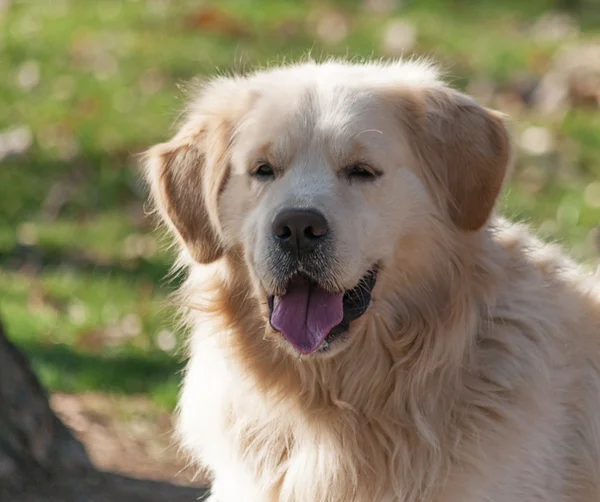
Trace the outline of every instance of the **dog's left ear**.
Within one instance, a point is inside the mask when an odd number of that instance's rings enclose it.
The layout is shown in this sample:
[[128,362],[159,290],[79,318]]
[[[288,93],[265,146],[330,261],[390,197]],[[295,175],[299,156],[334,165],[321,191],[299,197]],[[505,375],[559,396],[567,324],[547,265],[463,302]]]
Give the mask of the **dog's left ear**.
[[502,114],[481,107],[470,97],[445,87],[440,86],[422,91],[408,90],[400,95],[396,94],[395,104],[402,117],[402,121],[408,134],[408,142],[419,160],[424,165],[429,182],[435,184],[433,193],[445,193],[445,203],[451,220],[460,229],[470,231],[478,230],[487,222],[503,185],[512,157],[509,135]]

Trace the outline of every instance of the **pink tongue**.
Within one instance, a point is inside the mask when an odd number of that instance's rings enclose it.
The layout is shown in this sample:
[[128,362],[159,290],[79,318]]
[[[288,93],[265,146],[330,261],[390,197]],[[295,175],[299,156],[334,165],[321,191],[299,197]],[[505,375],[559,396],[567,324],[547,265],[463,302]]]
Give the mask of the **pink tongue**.
[[332,328],[341,322],[343,318],[343,293],[336,294],[327,292],[301,278],[296,278],[290,285],[286,294],[280,297],[275,297],[271,321],[273,328],[277,330],[302,354],[309,354],[318,349]]

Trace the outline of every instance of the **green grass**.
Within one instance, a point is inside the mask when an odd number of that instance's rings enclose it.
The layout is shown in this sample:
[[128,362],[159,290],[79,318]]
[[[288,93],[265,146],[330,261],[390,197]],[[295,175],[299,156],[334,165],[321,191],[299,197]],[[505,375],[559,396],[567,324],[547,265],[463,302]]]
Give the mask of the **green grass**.
[[[164,306],[167,292],[175,286],[164,281],[171,259],[144,216],[136,154],[168,136],[185,97],[178,87],[201,75],[299,58],[311,51],[312,56],[379,57],[382,53],[381,34],[394,18],[410,22],[417,32],[414,54],[433,56],[443,65],[454,85],[467,90],[476,81],[487,80],[500,89],[513,86],[519,74],[539,79],[548,69],[562,42],[533,40],[529,29],[541,15],[561,3],[548,0],[517,1],[409,0],[386,14],[366,12],[361,1],[227,0],[216,2],[149,0],[48,1],[36,2],[14,0],[0,16],[0,138],[14,128],[25,127],[33,141],[24,152],[0,161],[0,312],[14,340],[26,351],[49,388],[73,392],[96,390],[127,394],[144,391],[163,406],[173,406],[181,362],[172,346],[172,312]],[[515,174],[502,203],[507,215],[540,225],[547,238],[561,242],[577,257],[593,264],[599,261],[589,233],[600,220],[600,206],[589,185],[600,178],[600,116],[595,109],[570,109],[564,117],[547,117],[526,108],[515,113],[516,138],[530,126],[542,126],[550,132],[555,148],[541,157],[520,152]],[[341,14],[347,23],[347,35],[331,45],[318,38],[315,22],[332,11]],[[581,41],[597,39],[600,11],[590,1],[580,0],[580,10],[571,13],[582,28]]]

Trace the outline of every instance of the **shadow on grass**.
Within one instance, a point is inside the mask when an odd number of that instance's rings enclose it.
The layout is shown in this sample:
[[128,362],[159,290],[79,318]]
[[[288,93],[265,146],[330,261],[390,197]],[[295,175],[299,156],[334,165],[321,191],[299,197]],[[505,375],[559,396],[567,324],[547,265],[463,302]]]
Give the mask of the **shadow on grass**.
[[183,362],[179,358],[159,353],[121,353],[109,354],[78,351],[70,346],[62,344],[18,344],[30,359],[34,368],[39,374],[45,385],[55,391],[72,392],[98,391],[122,394],[135,394],[142,393],[157,397],[165,404],[171,404],[175,400]]
[[169,276],[170,264],[165,260],[156,259],[156,260],[139,259],[129,262],[116,260],[112,263],[100,263],[84,255],[78,255],[73,252],[67,252],[49,247],[16,245],[9,251],[0,251],[0,265],[9,269],[17,270],[27,266],[37,270],[46,270],[59,269],[65,267],[92,274],[92,276],[108,276],[144,278],[155,284],[168,285],[174,289],[181,280],[179,276]]

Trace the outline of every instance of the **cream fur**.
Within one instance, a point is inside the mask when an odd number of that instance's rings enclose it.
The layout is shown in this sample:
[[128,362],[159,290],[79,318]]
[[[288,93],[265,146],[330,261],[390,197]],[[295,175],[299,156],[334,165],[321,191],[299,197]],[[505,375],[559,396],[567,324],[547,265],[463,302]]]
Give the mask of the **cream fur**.
[[[178,297],[191,332],[188,363],[179,408],[179,435],[186,450],[214,475],[211,501],[351,502],[585,502],[600,500],[600,283],[566,258],[559,249],[536,240],[526,228],[484,213],[460,215],[462,199],[480,196],[468,208],[492,206],[509,163],[508,145],[489,154],[477,130],[467,137],[457,135],[457,166],[438,150],[451,144],[448,131],[440,127],[441,143],[429,143],[428,129],[414,130],[423,113],[451,122],[455,105],[486,118],[494,144],[504,139],[496,118],[446,88],[431,65],[414,62],[352,64],[333,62],[318,65],[309,63],[212,81],[191,107],[179,136],[149,152],[148,173],[157,207],[182,244],[181,264],[188,275]],[[331,288],[351,289],[373,261],[383,263],[371,310],[353,324],[350,335],[330,356],[297,357],[266,324],[265,293],[276,289],[263,240],[267,216],[291,199],[318,205],[337,227],[339,238]],[[347,186],[330,172],[348,154],[346,139],[360,137],[361,130],[371,135],[360,151],[385,171],[381,181],[370,187]],[[248,159],[265,148],[275,164],[289,166],[280,180],[259,188],[247,181]],[[477,194],[455,185],[481,175],[482,190]],[[479,169],[488,159],[490,173],[436,171],[442,161],[448,169]],[[203,193],[190,201],[181,196],[191,185]],[[461,149],[467,141],[473,142],[467,156]],[[482,160],[473,167],[469,155]]]

